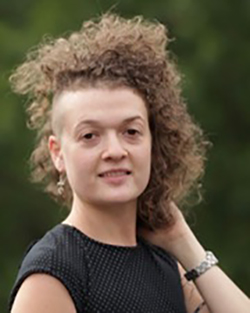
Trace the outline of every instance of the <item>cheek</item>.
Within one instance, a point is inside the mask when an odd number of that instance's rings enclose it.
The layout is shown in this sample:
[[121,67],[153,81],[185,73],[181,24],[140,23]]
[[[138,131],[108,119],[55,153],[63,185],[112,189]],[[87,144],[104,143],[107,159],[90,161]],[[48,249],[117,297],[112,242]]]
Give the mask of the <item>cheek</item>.
[[136,161],[137,165],[140,170],[140,172],[142,172],[144,177],[150,175],[151,163],[151,147],[147,146],[146,145],[143,149],[139,149],[136,154]]
[[144,154],[145,158],[144,162],[145,170],[145,175],[146,175],[148,180],[149,180],[151,172],[151,168],[152,156],[151,145],[150,145],[145,149]]
[[95,171],[96,167],[96,158],[95,154],[89,151],[82,151],[82,149],[74,149],[67,154],[65,160],[68,173],[69,177],[70,176],[76,180],[82,179],[87,176],[88,176]]
[[145,162],[145,173],[146,171],[145,175],[147,175],[148,179],[149,180],[151,172],[151,161],[152,163],[151,156],[151,150],[150,150],[148,151],[147,152],[147,156]]
[[136,175],[136,179],[140,192],[140,194],[145,190],[149,182],[151,173],[151,149],[144,149],[140,154],[138,158],[137,157],[138,162],[137,163],[138,175]]

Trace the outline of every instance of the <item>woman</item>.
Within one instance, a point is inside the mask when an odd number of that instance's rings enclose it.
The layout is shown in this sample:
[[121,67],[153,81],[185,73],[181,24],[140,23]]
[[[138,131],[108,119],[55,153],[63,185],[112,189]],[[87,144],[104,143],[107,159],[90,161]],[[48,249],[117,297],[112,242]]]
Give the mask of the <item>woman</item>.
[[180,95],[179,84],[180,77],[166,49],[168,39],[163,25],[146,21],[139,17],[127,21],[115,15],[105,14],[97,21],[84,22],[82,29],[66,38],[61,38],[43,44],[27,58],[10,78],[16,92],[30,95],[31,102],[28,111],[30,118],[30,126],[38,131],[37,145],[32,155],[33,180],[43,182],[48,193],[70,208],[69,216],[29,249],[23,261],[15,284],[11,294],[10,305],[12,313],[34,312],[38,313],[111,312],[211,312],[215,313],[250,312],[250,301],[217,266],[218,261],[211,252],[206,252],[190,229],[177,206],[192,190],[198,191],[198,182],[203,172],[205,151],[207,144],[200,129],[191,119]]

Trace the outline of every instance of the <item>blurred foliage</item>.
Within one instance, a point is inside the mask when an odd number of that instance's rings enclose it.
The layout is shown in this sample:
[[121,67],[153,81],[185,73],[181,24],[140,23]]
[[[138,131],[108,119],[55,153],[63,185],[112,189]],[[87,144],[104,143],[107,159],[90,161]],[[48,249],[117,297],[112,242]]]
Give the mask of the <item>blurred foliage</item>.
[[204,245],[215,252],[220,258],[222,267],[246,293],[250,295],[250,268],[247,261],[250,257],[250,147],[249,143],[250,129],[250,107],[248,106],[250,93],[250,37],[250,2],[246,0],[231,1],[187,0],[141,0],[135,1],[129,0],[116,2],[109,0],[84,1],[48,0],[39,1],[25,0],[0,0],[0,92],[1,96],[0,115],[0,202],[2,208],[0,212],[0,305],[1,312],[6,311],[6,302],[17,273],[17,268],[25,248],[30,241],[41,236],[51,227],[62,219],[66,212],[59,208],[35,186],[31,185],[28,180],[29,170],[27,163],[34,141],[34,135],[25,128],[25,99],[19,98],[11,93],[8,82],[8,78],[13,68],[22,62],[27,51],[39,42],[47,34],[55,36],[79,29],[82,21],[93,17],[111,8],[125,17],[131,17],[138,14],[153,19],[157,19],[167,25],[172,41],[170,48],[174,55],[184,76],[183,85],[183,94],[189,105],[189,111],[200,124],[213,144],[208,156],[207,169],[204,179],[204,201],[194,208],[196,218],[192,220],[193,227]]

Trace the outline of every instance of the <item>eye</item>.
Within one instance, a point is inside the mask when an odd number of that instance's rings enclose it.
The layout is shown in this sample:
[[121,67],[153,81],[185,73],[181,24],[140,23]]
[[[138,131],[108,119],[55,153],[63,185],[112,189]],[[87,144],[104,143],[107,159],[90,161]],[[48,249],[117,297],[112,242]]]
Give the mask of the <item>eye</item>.
[[95,138],[95,134],[91,133],[88,133],[84,135],[83,134],[82,138],[88,141]]
[[128,135],[133,137],[134,136],[139,134],[139,131],[135,129],[131,128],[132,129],[127,129],[126,131]]

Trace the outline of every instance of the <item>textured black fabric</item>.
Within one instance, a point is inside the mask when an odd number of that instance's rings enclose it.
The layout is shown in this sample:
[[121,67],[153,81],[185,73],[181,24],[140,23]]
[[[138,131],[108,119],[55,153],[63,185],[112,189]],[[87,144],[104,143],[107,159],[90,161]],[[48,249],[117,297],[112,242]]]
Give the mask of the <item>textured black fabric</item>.
[[125,247],[105,244],[94,240],[88,237],[74,227],[60,224],[51,230],[40,240],[33,245],[26,254],[19,270],[18,276],[10,296],[10,309],[23,280],[33,273],[46,273],[59,279],[69,292],[78,313],[93,312],[105,313],[109,312],[164,313],[182,313],[186,312],[177,264],[165,251],[148,243],[141,238],[137,237],[137,247]]

